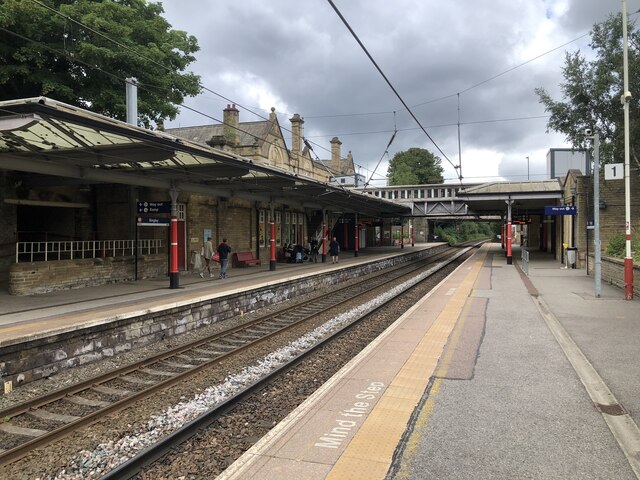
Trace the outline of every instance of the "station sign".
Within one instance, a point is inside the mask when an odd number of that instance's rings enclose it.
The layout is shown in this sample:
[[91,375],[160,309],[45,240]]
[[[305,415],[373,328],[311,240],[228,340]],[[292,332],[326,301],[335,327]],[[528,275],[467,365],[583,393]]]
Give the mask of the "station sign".
[[624,179],[624,163],[617,163],[613,164],[604,164],[604,174],[605,180],[619,180]]
[[513,223],[524,224],[528,224],[532,223],[531,217],[527,214],[518,214],[512,216],[512,221]]
[[544,215],[576,215],[577,211],[576,206],[544,206]]
[[159,202],[146,202],[137,202],[137,213],[142,214],[150,214],[171,213],[171,201]]
[[152,226],[169,227],[171,219],[167,218],[140,217],[137,217],[137,226]]

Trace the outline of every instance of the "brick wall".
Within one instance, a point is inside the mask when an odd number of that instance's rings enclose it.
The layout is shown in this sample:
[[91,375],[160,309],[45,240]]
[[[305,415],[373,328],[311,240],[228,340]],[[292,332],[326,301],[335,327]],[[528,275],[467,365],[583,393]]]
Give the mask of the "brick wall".
[[[564,197],[567,204],[575,204],[577,208],[577,215],[573,218],[569,216],[564,217],[558,216],[558,229],[561,230],[564,222],[564,237],[558,232],[556,250],[557,258],[564,260],[562,242],[572,243],[578,250],[578,268],[585,268],[585,259],[588,251],[591,255],[594,248],[594,232],[586,228],[588,220],[593,218],[593,180],[591,176],[577,175],[567,179],[564,188]],[[617,234],[623,234],[625,230],[625,193],[624,180],[604,180],[604,168],[600,174],[600,200],[605,206],[600,208],[600,234],[602,249],[604,251],[610,239]],[[640,179],[636,172],[632,172],[630,179],[631,223],[637,233],[640,222]],[[571,239],[571,229],[573,229],[573,243]]]
[[250,202],[231,201],[229,202],[219,202],[218,207],[218,226],[216,234],[214,238],[216,245],[220,243],[223,238],[227,238],[227,242],[231,247],[233,252],[244,251],[255,252],[255,247],[257,243],[256,232],[256,212]]
[[[601,259],[601,278],[602,282],[608,283],[624,290],[624,260],[610,257],[603,257]],[[640,296],[640,265],[634,264],[633,276],[634,280],[634,295],[636,298]],[[593,275],[595,264],[594,256],[591,253],[588,258],[588,264],[589,274]]]
[[[0,204],[0,278],[6,277],[9,267],[15,260],[15,234],[17,230],[17,209],[15,205],[8,204],[3,201]],[[15,185],[15,178],[5,172],[0,177],[0,199],[11,198],[16,198]]]
[[[108,257],[104,258],[65,260],[45,262],[15,263],[9,269],[9,293],[13,295],[29,295],[46,293],[53,291],[102,285],[134,279],[134,257]],[[167,259],[166,254],[140,256],[138,260],[138,278],[151,278],[166,275],[167,271]]]

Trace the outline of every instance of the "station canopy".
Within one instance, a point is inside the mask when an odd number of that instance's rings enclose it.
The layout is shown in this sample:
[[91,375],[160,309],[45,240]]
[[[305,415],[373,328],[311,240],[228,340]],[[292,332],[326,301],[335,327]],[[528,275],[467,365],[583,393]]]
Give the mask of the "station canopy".
[[0,102],[0,169],[38,174],[40,184],[50,185],[122,184],[188,192],[225,198],[240,198],[345,214],[356,213],[375,218],[392,218],[410,215],[410,208],[363,193],[322,182],[272,166],[260,164],[248,159],[198,143],[176,137],[160,131],[148,130],[43,97]]
[[559,180],[555,178],[550,180],[511,182],[495,182],[472,186],[458,191],[457,196],[464,201],[475,214],[485,216],[503,214],[507,211],[507,201],[513,201],[512,210],[533,215],[543,215],[545,206],[557,205],[563,196],[562,187]]

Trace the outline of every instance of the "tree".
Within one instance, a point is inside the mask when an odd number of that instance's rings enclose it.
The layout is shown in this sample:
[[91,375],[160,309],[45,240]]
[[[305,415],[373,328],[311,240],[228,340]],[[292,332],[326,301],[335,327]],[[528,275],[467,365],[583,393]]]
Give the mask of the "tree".
[[148,127],[176,117],[185,96],[194,96],[200,92],[199,76],[184,70],[195,58],[192,54],[199,49],[196,38],[182,31],[173,30],[161,15],[164,11],[160,3],[149,3],[145,0],[31,0],[3,0],[0,9],[0,100],[46,96],[109,116],[125,120],[126,114],[124,78],[136,77],[139,83],[138,104],[140,122]]
[[[584,133],[587,128],[594,129],[600,134],[601,144],[600,156],[603,162],[622,162],[624,157],[624,137],[623,110],[620,98],[623,92],[623,56],[621,16],[611,16],[606,22],[594,25],[591,35],[590,47],[594,50],[595,60],[588,60],[579,52],[567,53],[563,70],[564,82],[560,85],[563,95],[563,101],[555,101],[543,87],[535,90],[547,112],[551,113],[546,129],[564,133],[569,141],[575,148],[584,148],[589,145]],[[640,34],[631,23],[628,27],[629,50],[629,90],[634,94],[630,106],[630,157],[640,165],[638,146],[640,134]]]
[[443,183],[444,180],[442,175],[444,170],[441,166],[441,159],[437,156],[425,149],[414,147],[402,152],[396,153],[389,164],[387,175],[389,185],[413,185],[433,183]]

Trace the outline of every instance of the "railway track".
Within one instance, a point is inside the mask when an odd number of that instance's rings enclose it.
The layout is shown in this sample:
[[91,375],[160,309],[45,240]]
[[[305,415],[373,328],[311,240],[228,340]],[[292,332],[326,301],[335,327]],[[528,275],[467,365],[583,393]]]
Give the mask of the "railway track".
[[[46,445],[111,413],[115,412],[171,386],[202,370],[213,366],[228,357],[310,320],[319,313],[340,305],[390,282],[411,274],[447,255],[448,250],[429,257],[424,261],[375,274],[345,288],[337,289],[329,294],[261,317],[236,327],[228,329],[204,339],[166,351],[161,354],[11,407],[0,410],[0,418],[4,419],[0,425],[0,466],[16,461],[35,449]],[[69,404],[76,405],[81,414],[56,413],[69,410]]]

